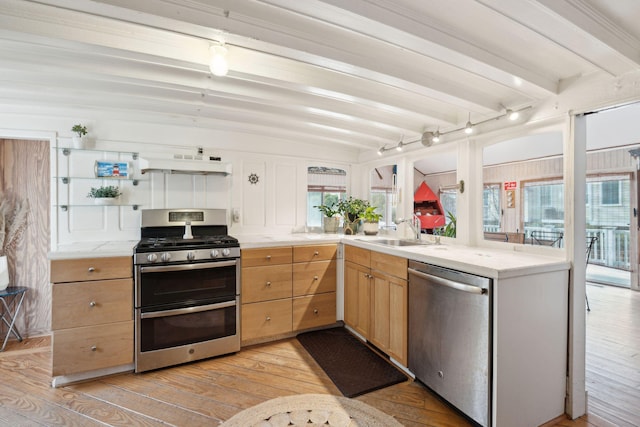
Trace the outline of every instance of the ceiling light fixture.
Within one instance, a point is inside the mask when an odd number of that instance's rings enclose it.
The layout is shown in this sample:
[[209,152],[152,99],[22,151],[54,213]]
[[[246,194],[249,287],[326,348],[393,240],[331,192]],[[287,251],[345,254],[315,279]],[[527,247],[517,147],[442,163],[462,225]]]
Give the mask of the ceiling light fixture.
[[[404,142],[401,140],[395,147],[398,152],[401,152],[405,146],[415,143],[421,142],[424,147],[428,147],[435,143],[440,142],[443,136],[456,132],[463,131],[468,135],[474,132],[475,127],[495,120],[499,120],[507,117],[508,119],[513,121],[519,118],[519,113],[532,107],[531,105],[515,110],[509,109],[501,105],[504,109],[506,113],[475,123],[471,123],[469,112],[469,118],[465,126],[440,133],[439,127],[435,132],[429,131],[425,131],[418,140]],[[394,147],[387,148],[384,146],[377,150],[378,155],[382,155],[384,152],[392,150]]]
[[464,130],[465,134],[467,134],[468,135],[473,133],[473,125],[470,120],[470,112],[469,115],[469,119],[465,126]]
[[227,49],[223,43],[210,46],[211,58],[209,66],[212,73],[217,76],[223,76],[227,75],[228,71],[228,65],[226,57]]
[[438,143],[440,140],[440,135],[439,128],[433,135],[431,139],[432,142],[434,143]]

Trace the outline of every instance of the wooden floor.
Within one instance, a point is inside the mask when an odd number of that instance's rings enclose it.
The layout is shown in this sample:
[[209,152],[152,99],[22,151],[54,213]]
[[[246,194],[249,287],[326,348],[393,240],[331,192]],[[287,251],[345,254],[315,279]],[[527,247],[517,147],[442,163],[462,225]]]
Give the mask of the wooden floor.
[[[142,374],[126,374],[57,389],[50,388],[50,343],[48,338],[32,338],[22,343],[10,342],[5,352],[0,354],[0,426],[93,426],[213,426],[244,409],[273,398],[293,394],[314,393],[341,394],[295,339],[250,347],[237,354]],[[592,310],[588,315],[587,378],[589,393],[589,414],[577,420],[557,420],[554,426],[640,426],[640,358],[639,353],[640,335],[638,322],[631,324],[632,315],[637,319],[640,312],[640,294],[634,294],[630,301],[629,290],[588,286],[588,293]],[[467,426],[466,421],[418,383],[409,381],[356,398],[393,416],[406,426]]]

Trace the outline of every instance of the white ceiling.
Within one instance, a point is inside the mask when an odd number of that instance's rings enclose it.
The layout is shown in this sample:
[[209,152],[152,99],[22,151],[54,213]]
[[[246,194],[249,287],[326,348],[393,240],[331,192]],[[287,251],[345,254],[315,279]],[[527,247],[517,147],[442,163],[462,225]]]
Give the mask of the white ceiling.
[[[588,79],[617,77],[640,70],[640,0],[171,0],[0,0],[0,105],[19,111],[92,111],[156,123],[173,123],[269,136],[280,139],[364,151],[395,145],[399,140],[418,141],[424,131],[450,131],[463,127],[469,117],[475,123],[500,116],[506,109],[535,108]],[[210,42],[226,41],[230,71],[226,77],[212,76],[208,69]]]

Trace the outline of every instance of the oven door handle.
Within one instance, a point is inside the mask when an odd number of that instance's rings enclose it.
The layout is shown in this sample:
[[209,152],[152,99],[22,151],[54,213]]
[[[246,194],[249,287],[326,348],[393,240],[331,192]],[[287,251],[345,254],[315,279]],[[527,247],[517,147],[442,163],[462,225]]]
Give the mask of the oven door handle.
[[235,300],[231,301],[207,305],[168,310],[153,312],[141,313],[140,316],[141,319],[148,319],[162,317],[167,317],[179,315],[196,313],[206,311],[208,311],[236,306]]
[[187,264],[164,266],[140,266],[140,273],[151,272],[157,272],[180,271],[189,270],[204,269],[219,268],[224,267],[233,266],[237,265],[237,260],[230,261],[220,261],[203,263],[193,264]]

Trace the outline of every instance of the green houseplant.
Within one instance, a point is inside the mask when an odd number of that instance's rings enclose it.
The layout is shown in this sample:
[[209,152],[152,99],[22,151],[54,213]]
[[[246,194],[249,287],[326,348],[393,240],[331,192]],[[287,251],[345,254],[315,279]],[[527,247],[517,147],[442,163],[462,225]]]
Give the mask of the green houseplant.
[[325,233],[336,233],[338,228],[339,222],[339,211],[336,202],[331,204],[326,204],[314,206],[316,208],[323,214],[323,228]]
[[368,206],[365,210],[361,217],[363,224],[363,231],[365,235],[375,235],[378,233],[379,225],[379,221],[382,217],[382,214],[375,213],[376,207],[374,206]]
[[358,230],[358,226],[362,217],[370,203],[366,200],[350,197],[339,201],[337,205],[339,211],[344,220],[344,233],[348,235],[351,234],[356,234]]
[[84,138],[87,134],[87,127],[80,124],[75,124],[70,130],[75,134],[72,136],[73,148],[82,148],[84,145]]
[[122,193],[117,186],[102,186],[96,188],[92,187],[87,195],[88,198],[93,198],[96,204],[101,204],[105,205],[110,204],[115,204],[116,200]]

